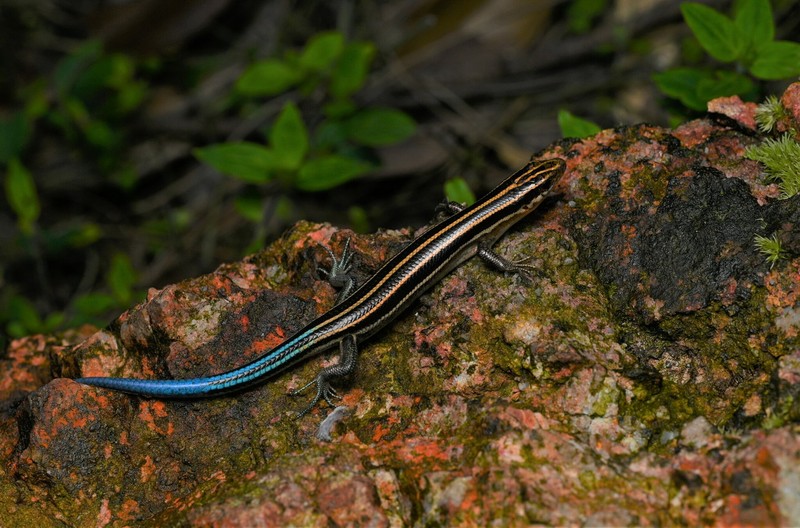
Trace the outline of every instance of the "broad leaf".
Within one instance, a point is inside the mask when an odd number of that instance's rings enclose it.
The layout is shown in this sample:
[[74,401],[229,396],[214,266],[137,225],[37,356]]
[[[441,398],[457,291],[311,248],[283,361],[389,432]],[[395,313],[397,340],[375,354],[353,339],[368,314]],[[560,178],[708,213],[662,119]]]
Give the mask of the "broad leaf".
[[272,150],[257,144],[246,142],[226,143],[213,145],[193,150],[194,155],[200,160],[210,165],[222,173],[242,180],[251,183],[261,184],[270,181],[278,164],[278,158]]
[[74,322],[81,322],[93,320],[93,318],[114,308],[118,305],[114,297],[107,293],[90,293],[79,296],[72,304],[73,311],[77,312]]
[[282,93],[299,81],[300,77],[297,71],[282,61],[275,59],[268,59],[251,65],[237,81],[236,88],[241,94],[251,96],[269,96]]
[[749,42],[753,50],[757,50],[762,46],[770,42],[774,39],[775,28],[773,22],[771,5],[769,0],[740,0],[736,6],[736,11],[734,22],[739,34]]
[[314,144],[317,149],[325,150],[340,151],[347,143],[347,136],[344,124],[342,122],[334,120],[324,120],[316,129],[314,135]]
[[597,19],[608,9],[609,0],[574,0],[568,4],[566,14],[569,27],[572,32],[580,34],[588,32]]
[[0,164],[6,164],[13,158],[18,157],[27,143],[30,136],[30,123],[26,118],[24,113],[20,111],[15,113],[8,117],[0,117]]
[[269,141],[277,160],[278,168],[286,170],[297,170],[309,148],[308,132],[297,107],[293,102],[287,102],[269,132]]
[[74,51],[61,60],[55,70],[54,75],[54,83],[59,94],[64,95],[68,93],[84,69],[103,54],[102,45],[99,41],[93,40],[86,42]]
[[794,42],[784,41],[774,41],[761,46],[758,50],[758,54],[750,68],[750,72],[755,76],[762,79],[771,80],[783,79],[800,75],[800,44]]
[[562,109],[558,113],[558,123],[563,137],[568,138],[584,138],[592,136],[601,131],[601,128],[596,124],[588,120],[583,119],[576,116],[570,112]]
[[238,213],[248,220],[254,223],[259,223],[263,219],[264,209],[264,201],[260,196],[248,194],[237,196],[234,205]]
[[21,231],[28,233],[32,231],[34,222],[38,219],[40,212],[40,204],[34,180],[31,174],[16,158],[12,158],[9,163],[5,181],[5,189],[7,201],[17,216]]
[[460,177],[456,177],[448,180],[445,182],[444,189],[445,195],[448,200],[470,205],[476,201],[475,196],[464,179]]
[[681,10],[685,20],[702,46],[711,55],[722,62],[730,62],[737,59],[742,51],[745,37],[740,34],[732,20],[721,13],[705,5],[689,2],[681,4]]
[[370,64],[375,54],[375,46],[367,42],[353,42],[346,46],[332,74],[330,92],[336,98],[346,97],[361,89],[366,79]]
[[337,155],[332,155],[326,157],[308,161],[301,168],[295,181],[295,186],[299,189],[309,191],[317,191],[326,190],[342,184],[366,173],[371,169],[370,165],[359,160]]
[[384,146],[402,141],[413,135],[416,129],[416,125],[412,118],[403,112],[395,109],[387,108],[369,108],[361,111],[352,116],[345,124],[345,128],[348,138],[357,143],[368,146]]
[[5,318],[10,321],[7,331],[14,337],[20,337],[40,331],[43,327],[43,322],[33,303],[26,298],[20,295],[13,295],[7,304]]
[[706,101],[699,97],[697,93],[697,87],[701,80],[708,77],[708,74],[700,70],[689,68],[678,68],[659,73],[653,75],[653,78],[660,90],[667,96],[678,99],[687,107],[695,110],[702,111],[706,109]]
[[299,58],[299,63],[306,68],[317,71],[323,71],[330,67],[343,51],[344,45],[344,39],[342,33],[334,31],[319,33],[310,39]]
[[112,259],[111,265],[106,277],[106,281],[115,299],[122,304],[127,304],[131,301],[133,294],[133,287],[137,279],[136,272],[133,267],[128,256],[122,253],[116,253]]
[[715,98],[736,95],[744,96],[753,93],[755,89],[753,82],[746,76],[734,72],[726,71],[716,71],[714,74],[699,81],[696,89],[696,93],[699,99],[707,102]]

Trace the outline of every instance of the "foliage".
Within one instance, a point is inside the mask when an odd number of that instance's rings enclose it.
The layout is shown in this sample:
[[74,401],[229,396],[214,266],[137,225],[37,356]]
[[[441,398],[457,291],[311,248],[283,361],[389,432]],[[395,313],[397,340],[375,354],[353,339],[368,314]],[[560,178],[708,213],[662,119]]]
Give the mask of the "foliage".
[[[0,117],[0,163],[5,199],[16,218],[18,230],[5,246],[4,251],[27,254],[24,258],[37,263],[36,271],[45,257],[57,259],[59,254],[94,243],[104,235],[100,226],[89,222],[75,222],[67,229],[40,225],[42,210],[36,178],[25,164],[27,152],[36,134],[55,134],[94,161],[101,173],[110,175],[109,183],[127,190],[134,182],[132,170],[121,161],[120,153],[126,142],[124,127],[116,126],[139,107],[148,90],[147,84],[137,78],[137,66],[129,56],[105,53],[98,42],[87,42],[57,64],[51,77],[33,82],[20,93],[19,109]],[[40,316],[40,308],[10,285],[0,292],[0,322],[9,336],[16,337],[35,332],[44,332],[84,323],[104,324],[107,311],[127,307],[141,295],[133,289],[136,275],[127,257],[120,254],[109,257],[108,271],[103,288],[111,293],[91,292],[75,296],[63,310],[49,310],[46,317]]]
[[[0,119],[0,166],[9,166],[13,160],[21,161],[35,129],[43,127],[52,129],[78,147],[89,149],[101,168],[112,174],[128,174],[124,166],[119,165],[119,151],[125,143],[124,132],[116,124],[136,110],[146,95],[147,85],[135,78],[136,68],[131,58],[121,54],[105,54],[98,42],[90,41],[60,61],[56,67],[52,78],[34,83],[23,91],[22,109]],[[30,212],[15,209],[15,213],[31,217]],[[128,185],[124,178],[116,178],[115,182]]]
[[54,310],[43,318],[35,305],[23,295],[5,290],[0,302],[4,308],[0,311],[0,320],[9,336],[15,338],[36,333],[46,333],[62,328],[74,327],[83,324],[103,324],[107,312],[126,308],[143,295],[135,287],[137,275],[128,257],[120,252],[112,257],[110,267],[105,277],[105,289],[111,293],[105,293],[101,291],[82,294],[73,299],[69,306],[64,311]]
[[[757,93],[757,86],[753,79],[770,80],[784,79],[800,75],[800,43],[774,40],[775,29],[769,0],[740,0],[734,5],[732,18],[705,5],[692,2],[682,3],[681,8],[684,19],[703,49],[716,60],[725,63],[737,63],[733,70],[710,69],[689,67],[678,68],[655,74],[654,79],[658,87],[665,95],[679,100],[687,107],[693,110],[704,111],[708,101],[717,97],[740,95],[746,98],[754,98]],[[746,70],[751,76],[743,74],[738,70]]]
[[[375,167],[368,149],[392,144],[405,140],[415,132],[416,125],[408,115],[396,109],[368,107],[360,109],[350,97],[364,86],[375,51],[374,45],[366,42],[346,42],[340,32],[324,32],[314,36],[300,52],[289,51],[281,58],[271,58],[252,64],[236,82],[237,95],[245,99],[272,97],[292,89],[291,100],[286,102],[265,135],[265,144],[254,142],[227,142],[194,149],[197,158],[225,174],[251,184],[260,185],[274,182],[303,191],[324,191],[366,174]],[[323,119],[313,127],[308,127],[299,108],[313,96],[316,101],[320,93],[324,91],[326,104],[322,108]],[[255,203],[246,208],[246,217],[254,221],[260,221]]]
[[569,4],[566,12],[568,24],[571,31],[575,33],[582,34],[588,32],[594,20],[599,17],[608,10],[608,0],[575,0]]
[[754,241],[758,251],[764,255],[771,268],[782,258],[785,257],[781,242],[776,233],[775,233],[770,237],[765,237],[757,234]]
[[769,180],[777,182],[781,190],[782,198],[788,198],[800,193],[800,145],[787,134],[777,139],[767,139],[760,145],[752,146],[747,149],[745,154],[747,158],[763,163],[766,168]]
[[445,182],[444,189],[445,196],[449,200],[470,205],[475,202],[476,198],[470,189],[466,181],[463,178],[458,177],[452,178]]
[[590,121],[578,117],[566,110],[560,109],[558,115],[558,123],[561,130],[562,136],[566,138],[570,137],[579,139],[589,137],[598,133],[601,129],[598,125]]
[[5,191],[8,203],[17,216],[19,227],[23,234],[31,234],[40,213],[40,205],[33,177],[17,158],[13,157],[9,160],[5,182]]

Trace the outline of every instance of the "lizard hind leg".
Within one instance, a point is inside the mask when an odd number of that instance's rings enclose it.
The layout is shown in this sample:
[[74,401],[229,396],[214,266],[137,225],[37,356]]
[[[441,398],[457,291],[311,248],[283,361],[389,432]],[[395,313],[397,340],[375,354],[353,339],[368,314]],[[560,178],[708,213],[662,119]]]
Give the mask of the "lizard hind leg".
[[337,406],[333,400],[341,398],[332,386],[330,381],[340,381],[350,377],[356,368],[358,351],[356,336],[349,333],[340,342],[340,358],[338,363],[324,368],[309,382],[289,395],[296,396],[304,392],[316,383],[316,392],[310,403],[295,416],[299,419],[310,411],[323,399],[333,407]]

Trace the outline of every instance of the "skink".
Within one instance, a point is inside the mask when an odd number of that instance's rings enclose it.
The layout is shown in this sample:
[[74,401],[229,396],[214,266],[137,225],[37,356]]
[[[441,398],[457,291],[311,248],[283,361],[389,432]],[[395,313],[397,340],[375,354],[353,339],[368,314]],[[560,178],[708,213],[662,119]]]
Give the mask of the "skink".
[[450,215],[423,233],[388,261],[369,279],[353,292],[354,284],[347,274],[352,255],[347,244],[340,259],[335,258],[328,274],[331,283],[342,288],[339,295],[340,302],[280,345],[244,366],[213,376],[177,380],[89,377],[75,379],[80,383],[153,398],[187,398],[217,395],[239,390],[260,382],[320,352],[338,345],[340,349],[339,363],[322,369],[314,379],[296,392],[301,392],[316,383],[316,395],[300,415],[305,414],[322,399],[334,406],[332,398],[338,397],[330,382],[347,377],[355,370],[358,345],[389,323],[412,302],[454,268],[476,254],[493,267],[502,271],[526,273],[530,268],[522,263],[509,261],[492,252],[489,247],[511,226],[536,208],[565,171],[565,163],[560,158],[531,162],[468,208],[450,201],[443,207]]

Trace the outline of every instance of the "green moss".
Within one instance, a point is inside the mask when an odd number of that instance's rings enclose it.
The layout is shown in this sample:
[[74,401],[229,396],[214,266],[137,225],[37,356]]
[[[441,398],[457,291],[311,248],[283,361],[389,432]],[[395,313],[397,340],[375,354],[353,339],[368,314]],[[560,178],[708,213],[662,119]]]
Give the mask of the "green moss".
[[759,145],[748,147],[745,153],[746,157],[764,164],[768,174],[768,181],[774,181],[778,183],[783,198],[788,198],[800,193],[800,143],[796,142],[789,134],[785,134],[776,140],[769,138]]
[[597,477],[595,473],[596,472],[584,470],[579,473],[578,477],[579,481],[584,489],[591,491],[595,489],[597,485]]
[[[731,421],[742,422],[741,410],[754,393],[762,396],[764,408],[770,407],[773,398],[769,373],[777,369],[776,358],[788,351],[781,349],[754,349],[748,339],[754,329],[774,327],[767,319],[770,315],[763,309],[765,292],[757,288],[746,304],[739,306],[735,316],[727,315],[725,307],[717,303],[692,313],[675,315],[659,322],[659,329],[664,335],[654,334],[645,329],[629,325],[626,340],[630,342],[643,343],[643,348],[651,351],[651,356],[645,360],[661,374],[637,382],[633,393],[635,397],[621,405],[620,413],[645,425],[652,433],[650,449],[658,452],[671,450],[670,442],[660,443],[661,433],[679,431],[686,422],[697,416],[703,416],[716,426],[723,426]],[[757,426],[757,416],[752,419],[752,426]]]
[[755,118],[759,128],[762,132],[767,133],[773,131],[777,123],[789,117],[788,113],[776,96],[771,95],[766,98],[764,102],[758,105],[755,114]]
[[765,258],[769,264],[771,269],[778,261],[786,256],[783,250],[782,245],[777,233],[773,233],[772,237],[767,237],[756,235],[754,241],[756,246],[759,251]]
[[57,527],[62,527],[66,525],[56,520],[63,512],[58,510],[50,500],[42,500],[48,493],[43,490],[36,490],[36,485],[29,483],[23,486],[14,486],[5,471],[0,469],[0,526],[27,526],[40,528]]
[[800,422],[800,405],[797,405],[797,401],[793,395],[789,395],[781,398],[779,402],[767,413],[760,426],[768,430],[782,427],[788,424]]
[[604,382],[598,390],[594,394],[595,400],[592,406],[591,413],[596,416],[605,416],[609,410],[609,406],[613,404],[617,404],[621,396],[621,392],[614,382],[609,378],[605,378]]

